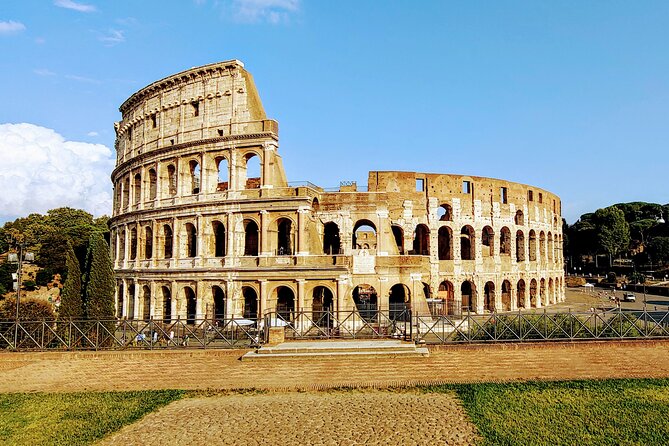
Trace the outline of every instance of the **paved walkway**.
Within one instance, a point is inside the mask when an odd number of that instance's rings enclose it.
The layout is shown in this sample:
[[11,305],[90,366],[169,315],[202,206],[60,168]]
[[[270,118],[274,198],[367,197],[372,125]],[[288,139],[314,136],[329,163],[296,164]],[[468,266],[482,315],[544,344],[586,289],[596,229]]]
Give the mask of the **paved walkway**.
[[429,357],[407,358],[320,358],[293,360],[239,361],[244,351],[207,350],[82,352],[0,353],[0,392],[57,392],[162,389],[269,389],[273,390],[320,389],[335,387],[383,387],[435,383],[489,381],[544,380],[637,377],[669,377],[669,341],[637,341],[631,342],[602,341],[598,342],[476,345],[434,347]]

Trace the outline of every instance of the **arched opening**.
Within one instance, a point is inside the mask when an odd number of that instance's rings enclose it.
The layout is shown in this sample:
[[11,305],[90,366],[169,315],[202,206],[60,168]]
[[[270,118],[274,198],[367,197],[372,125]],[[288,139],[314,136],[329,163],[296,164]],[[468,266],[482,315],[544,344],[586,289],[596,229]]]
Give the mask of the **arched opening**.
[[294,317],[295,307],[295,297],[292,289],[288,287],[284,286],[279,286],[276,291],[276,309],[277,315],[281,318],[286,321],[292,321]]
[[259,156],[254,153],[249,153],[244,156],[246,166],[245,177],[245,189],[255,189],[260,188],[261,184],[261,169],[260,160]]
[[228,160],[223,157],[216,159],[217,169],[217,180],[216,191],[225,191],[229,189],[229,175]]
[[551,305],[556,303],[555,298],[554,285],[553,280],[551,277],[548,282],[548,301]]
[[495,284],[489,281],[485,284],[484,289],[484,306],[487,310],[491,312],[495,311]]
[[126,241],[125,243],[126,234],[125,230],[122,230],[120,234],[119,241],[119,261],[124,261],[125,259],[125,249]]
[[504,255],[511,256],[511,235],[510,231],[508,227],[502,227],[500,234],[500,255]]
[[153,232],[151,226],[146,226],[144,232],[145,242],[144,251],[144,255],[145,259],[151,259],[153,255]]
[[119,285],[118,287],[117,298],[117,306],[116,317],[120,319],[123,318],[124,293],[124,289],[123,285]]
[[134,182],[133,186],[134,192],[134,199],[133,203],[136,205],[140,203],[141,201],[141,191],[142,193],[141,183],[142,181],[141,176],[138,172],[134,177]]
[[476,297],[476,289],[474,284],[469,281],[464,281],[461,286],[461,303],[463,311],[468,311],[477,310],[474,306],[475,301]]
[[293,242],[292,221],[287,218],[281,218],[277,220],[277,255],[292,255],[293,249],[292,250]]
[[162,299],[163,318],[163,322],[167,323],[171,322],[172,316],[172,311],[171,292],[169,288],[163,285],[162,289],[163,301]]
[[483,257],[490,257],[494,255],[494,232],[490,226],[485,226],[482,231],[482,253]]
[[517,308],[525,308],[525,294],[526,292],[525,287],[526,287],[524,279],[520,279],[517,284],[517,292],[516,290],[517,298]]
[[404,255],[404,237],[403,230],[400,226],[396,225],[391,225],[391,228],[395,243],[397,247],[398,253],[400,255]]
[[541,230],[539,241],[540,239],[539,248],[539,260],[541,261],[545,261],[546,249],[546,237],[545,233]]
[[130,232],[130,258],[131,260],[135,260],[137,256],[137,229],[133,227]]
[[171,258],[173,255],[173,235],[171,227],[168,225],[164,225],[163,228],[164,244],[163,248],[164,254],[164,258],[167,259]]
[[460,314],[461,310],[456,304],[454,296],[454,285],[449,281],[444,281],[440,283],[438,291],[438,297],[441,302],[436,302],[430,305],[431,313],[434,316],[446,314],[453,315]]
[[257,319],[258,315],[258,300],[256,291],[250,287],[242,287],[242,294],[244,301],[244,305],[242,314],[244,318],[249,319]]
[[143,303],[142,307],[143,311],[143,321],[149,321],[151,317],[151,291],[149,286],[144,285],[142,289],[143,293]]
[[502,283],[501,295],[502,305],[502,311],[511,311],[511,284],[508,280],[504,280]]
[[452,221],[452,207],[448,204],[441,204],[437,211],[439,221]]
[[190,184],[191,188],[191,194],[198,194],[200,191],[201,175],[201,171],[199,163],[192,159],[189,163],[190,174],[191,178]]
[[520,210],[518,210],[515,215],[514,221],[516,225],[520,226],[524,225],[524,215],[522,211]]
[[175,166],[170,164],[167,168],[168,178],[168,187],[169,195],[173,196],[177,194],[177,179],[176,170]]
[[369,220],[358,220],[354,226],[352,239],[353,249],[363,249],[363,245],[366,244],[372,249],[376,249],[376,235],[377,233],[375,225]]
[[429,255],[429,230],[426,225],[422,224],[418,224],[416,228],[414,233],[413,246],[413,255]]
[[226,319],[226,301],[225,294],[222,288],[218,286],[212,286],[213,304],[213,319],[214,323],[221,321]]
[[537,283],[536,279],[532,279],[530,283],[530,307],[532,308],[536,308],[537,306]]
[[190,223],[186,223],[185,227],[186,237],[186,257],[197,257],[197,231],[195,226]]
[[450,228],[445,226],[441,226],[438,231],[438,256],[439,260],[452,260],[452,232]]
[[134,284],[129,284],[128,289],[129,287],[128,294],[128,308],[127,319],[132,320],[135,318],[135,288]]
[[313,320],[319,327],[332,326],[333,321],[330,315],[334,311],[333,300],[333,294],[329,288],[322,286],[318,286],[313,289],[312,298],[312,304]]
[[516,234],[516,261],[518,262],[525,261],[525,242],[524,233],[519,229]]
[[541,304],[545,306],[548,302],[546,294],[546,280],[542,278],[541,280],[540,278],[540,300]]
[[187,324],[194,324],[196,319],[196,308],[197,308],[196,304],[197,298],[196,300],[196,295],[193,289],[189,287],[184,287],[184,295],[186,303],[186,320]]
[[552,262],[554,257],[553,252],[553,236],[551,232],[547,232],[547,258],[549,262]]
[[461,260],[475,260],[475,234],[474,230],[471,226],[467,225],[462,228],[460,240],[461,244]]
[[312,201],[312,212],[316,213],[317,212],[320,210],[320,206],[319,201],[316,197]]
[[258,256],[259,246],[258,227],[255,221],[246,219],[243,223],[244,225],[245,235],[244,256]]
[[410,289],[405,285],[400,283],[392,286],[389,291],[389,315],[391,320],[404,320],[408,316],[407,311],[410,304]]
[[553,240],[553,260],[556,262],[560,261],[559,260],[559,244],[558,235],[554,233]]
[[355,287],[353,291],[353,299],[357,310],[362,318],[367,321],[370,321],[375,318],[378,308],[377,291],[370,285],[362,284]]
[[128,208],[130,199],[130,180],[127,176],[124,180],[123,185],[123,208],[126,209]]
[[536,239],[536,234],[534,230],[530,230],[529,235],[529,260],[531,261],[535,261],[537,260]]
[[214,237],[214,253],[215,257],[224,257],[226,254],[226,235],[225,226],[221,222],[217,221],[212,222]]
[[323,250],[324,254],[335,255],[340,254],[340,239],[339,228],[337,224],[333,222],[329,222],[324,225],[324,229]]
[[148,188],[149,186],[149,200],[155,200],[157,197],[157,174],[155,169],[150,169],[148,173],[149,181]]

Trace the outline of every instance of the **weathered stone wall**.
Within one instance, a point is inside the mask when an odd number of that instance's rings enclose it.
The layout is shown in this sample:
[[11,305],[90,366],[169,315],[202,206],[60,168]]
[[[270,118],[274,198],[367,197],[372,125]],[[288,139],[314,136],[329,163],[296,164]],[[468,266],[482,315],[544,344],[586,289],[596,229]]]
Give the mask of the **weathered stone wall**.
[[228,61],[185,71],[154,83],[134,94],[121,106],[122,120],[117,126],[117,166],[111,176],[116,190],[112,223],[112,246],[117,277],[117,315],[132,318],[178,318],[249,317],[276,310],[288,316],[293,309],[349,311],[368,303],[382,310],[407,306],[421,313],[446,313],[498,311],[547,306],[564,298],[560,198],[539,188],[489,178],[406,172],[369,172],[368,191],[358,191],[355,185],[342,186],[338,192],[326,191],[316,185],[288,186],[278,152],[278,124],[266,117],[251,77],[239,61]]

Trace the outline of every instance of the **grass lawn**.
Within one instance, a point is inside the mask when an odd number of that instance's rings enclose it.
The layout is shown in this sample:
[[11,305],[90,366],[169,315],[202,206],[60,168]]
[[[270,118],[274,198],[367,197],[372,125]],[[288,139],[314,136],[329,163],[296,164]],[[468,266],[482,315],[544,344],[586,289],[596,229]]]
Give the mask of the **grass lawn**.
[[181,391],[139,391],[137,392],[119,392],[52,394],[37,393],[33,394],[0,394],[0,444],[25,445],[79,445],[88,444],[137,420],[146,414],[182,397],[185,393]]
[[499,384],[473,384],[449,386],[425,387],[426,391],[456,391],[468,413],[484,438],[483,445],[579,445],[669,445],[669,379],[631,379],[625,380],[515,383]]

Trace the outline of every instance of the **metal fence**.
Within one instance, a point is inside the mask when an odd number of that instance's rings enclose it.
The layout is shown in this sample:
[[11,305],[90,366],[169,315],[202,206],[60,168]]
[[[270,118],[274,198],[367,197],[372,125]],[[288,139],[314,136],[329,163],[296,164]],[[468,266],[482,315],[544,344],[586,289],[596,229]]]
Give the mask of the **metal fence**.
[[347,339],[369,339],[390,338],[435,344],[596,340],[618,339],[654,339],[669,338],[669,311],[623,310],[584,312],[509,312],[480,315],[468,313],[457,316],[441,315],[415,315],[409,308],[398,308],[383,311],[368,309],[364,311],[291,311],[269,312],[258,319],[180,320],[167,322],[158,320],[50,321],[0,321],[0,348],[12,350],[87,350],[211,348],[255,348],[269,339],[269,328],[283,327],[285,340]]

